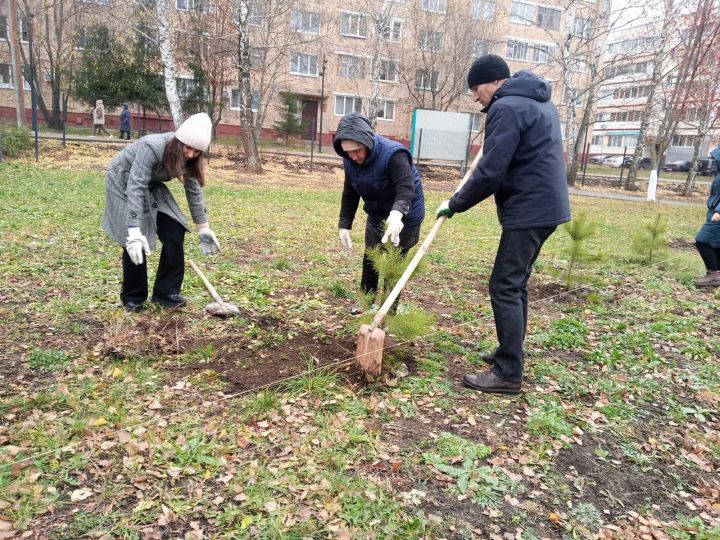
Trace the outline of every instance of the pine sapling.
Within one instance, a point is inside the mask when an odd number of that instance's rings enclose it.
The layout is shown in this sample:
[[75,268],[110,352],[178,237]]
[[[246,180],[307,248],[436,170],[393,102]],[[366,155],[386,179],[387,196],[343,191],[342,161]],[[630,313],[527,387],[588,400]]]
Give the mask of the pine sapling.
[[568,257],[568,264],[564,273],[563,278],[566,283],[571,283],[574,268],[577,263],[588,260],[589,254],[585,247],[585,241],[595,234],[596,224],[589,221],[584,213],[580,213],[569,222],[563,225],[564,230],[567,232],[571,239],[571,244],[563,251]]
[[665,219],[661,214],[656,214],[654,219],[651,223],[643,225],[641,229],[637,231],[633,238],[632,247],[633,251],[642,257],[645,263],[652,264],[653,258],[666,251],[669,246],[664,234],[669,230]]

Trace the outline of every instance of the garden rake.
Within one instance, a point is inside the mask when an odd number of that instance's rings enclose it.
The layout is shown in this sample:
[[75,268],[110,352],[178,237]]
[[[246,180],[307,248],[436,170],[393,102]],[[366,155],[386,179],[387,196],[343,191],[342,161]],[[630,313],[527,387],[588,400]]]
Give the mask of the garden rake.
[[[379,376],[382,368],[382,356],[385,337],[385,332],[379,326],[427,251],[445,220],[446,216],[442,216],[436,220],[433,227],[383,304],[378,311],[370,325],[365,324],[361,325],[358,338],[356,352],[356,364],[366,378]],[[472,175],[482,155],[482,150],[477,155],[455,191],[459,191]]]
[[192,260],[188,260],[188,263],[201,280],[208,291],[214,300],[214,302],[210,303],[205,307],[205,311],[211,315],[222,317],[235,316],[241,313],[238,307],[232,303],[223,301],[211,283],[207,279],[203,273],[199,268]]

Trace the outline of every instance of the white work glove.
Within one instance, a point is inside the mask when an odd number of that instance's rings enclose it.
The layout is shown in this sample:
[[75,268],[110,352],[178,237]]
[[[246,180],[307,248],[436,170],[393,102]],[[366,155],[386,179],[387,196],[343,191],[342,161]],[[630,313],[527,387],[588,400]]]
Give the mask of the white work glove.
[[198,231],[201,249],[204,255],[211,256],[220,252],[220,245],[214,233],[209,227],[208,223],[198,225]]
[[339,228],[339,238],[344,248],[346,248],[349,253],[352,249],[352,241],[350,235],[350,230],[348,229]]
[[403,216],[402,212],[396,210],[392,210],[389,215],[386,221],[386,226],[385,233],[381,240],[382,243],[386,243],[390,239],[393,245],[397,247],[400,241],[400,234],[405,225],[402,221]]
[[140,227],[130,227],[128,230],[128,236],[126,242],[126,249],[130,258],[135,265],[139,265],[143,263],[143,252],[145,256],[149,256],[151,252],[149,246],[147,239],[142,233]]

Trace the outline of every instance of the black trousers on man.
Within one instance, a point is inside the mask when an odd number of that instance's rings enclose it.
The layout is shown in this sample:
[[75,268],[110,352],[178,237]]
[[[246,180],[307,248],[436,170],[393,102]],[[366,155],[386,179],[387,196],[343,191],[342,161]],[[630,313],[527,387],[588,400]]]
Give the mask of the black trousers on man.
[[528,316],[528,302],[527,287],[533,266],[545,241],[555,230],[555,226],[546,228],[503,231],[501,237],[489,283],[489,289],[499,346],[494,354],[495,362],[493,372],[504,380],[521,383],[523,371],[523,344],[526,332]]
[[720,248],[714,248],[709,244],[702,242],[696,242],[696,247],[706,267],[707,271],[711,272],[720,270]]
[[[163,213],[159,212],[157,216],[157,231],[162,247],[152,295],[167,298],[180,292],[184,276],[184,240],[186,229],[177,221]],[[145,256],[141,265],[134,264],[128,255],[127,250],[123,248],[123,280],[121,294],[121,301],[125,304],[132,302],[142,304],[148,297],[147,261]]]
[[[365,232],[365,248],[366,250],[374,247],[380,243],[384,232],[384,218],[368,214],[367,218]],[[363,259],[363,266],[361,282],[361,290],[366,294],[377,291],[379,275],[373,266],[366,253]],[[418,243],[421,224],[411,227],[404,227],[400,234],[400,240],[399,247],[404,255]]]

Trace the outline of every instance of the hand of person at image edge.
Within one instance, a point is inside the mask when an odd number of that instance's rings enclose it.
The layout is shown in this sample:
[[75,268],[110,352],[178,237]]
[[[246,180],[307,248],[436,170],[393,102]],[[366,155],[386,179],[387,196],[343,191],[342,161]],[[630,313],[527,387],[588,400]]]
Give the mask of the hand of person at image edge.
[[201,249],[204,255],[211,256],[220,252],[220,245],[216,236],[207,223],[198,225],[198,231]]
[[444,216],[449,219],[456,213],[449,208],[449,200],[445,200],[440,204],[436,210],[436,218],[441,218],[439,217]]
[[714,212],[712,216],[711,217],[711,221],[714,222],[719,222],[720,220],[720,212]]
[[350,230],[341,228],[339,230],[339,238],[343,247],[350,252],[352,249],[352,243],[350,235]]
[[397,247],[400,241],[400,234],[405,225],[402,223],[403,213],[397,210],[391,210],[386,221],[386,226],[385,233],[380,241],[385,244],[389,238],[393,245]]
[[143,252],[145,256],[149,256],[151,252],[149,246],[147,239],[141,232],[140,227],[130,227],[128,230],[128,236],[126,242],[126,249],[130,258],[135,265],[139,265],[143,263]]

